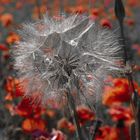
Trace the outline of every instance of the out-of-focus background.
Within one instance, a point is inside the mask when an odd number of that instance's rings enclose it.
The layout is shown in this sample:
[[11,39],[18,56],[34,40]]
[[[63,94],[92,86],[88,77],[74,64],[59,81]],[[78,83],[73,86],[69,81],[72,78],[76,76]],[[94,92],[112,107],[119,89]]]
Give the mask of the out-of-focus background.
[[[38,106],[32,106],[29,99],[23,98],[24,92],[20,87],[20,82],[16,75],[15,71],[13,69],[13,59],[10,54],[12,46],[15,42],[20,40],[20,36],[17,34],[17,30],[22,28],[22,23],[33,22],[43,17],[46,13],[52,16],[57,16],[61,13],[73,14],[76,13],[88,13],[94,19],[99,22],[100,25],[112,29],[118,28],[118,23],[114,13],[114,0],[0,0],[0,140],[28,140],[32,139],[37,140],[50,140],[52,137],[55,140],[62,140],[66,139],[75,140],[75,128],[73,123],[70,118],[66,118],[61,111],[61,107],[54,105],[54,108],[45,108]],[[130,99],[129,88],[129,84],[126,78],[109,78],[113,85],[112,87],[105,87],[104,93],[102,98],[103,114],[107,121],[105,121],[99,129],[99,132],[97,133],[96,140],[130,140],[130,126],[133,121],[133,117],[130,105],[129,104]],[[140,81],[139,73],[140,69],[140,38],[140,0],[124,0],[126,15],[124,22],[126,42],[128,51],[129,57],[132,63],[133,70],[135,83],[135,87],[140,94],[140,86],[139,88]],[[96,114],[88,108],[84,106],[81,106],[76,109],[79,115],[79,120],[82,122],[83,126],[86,122],[94,120]]]

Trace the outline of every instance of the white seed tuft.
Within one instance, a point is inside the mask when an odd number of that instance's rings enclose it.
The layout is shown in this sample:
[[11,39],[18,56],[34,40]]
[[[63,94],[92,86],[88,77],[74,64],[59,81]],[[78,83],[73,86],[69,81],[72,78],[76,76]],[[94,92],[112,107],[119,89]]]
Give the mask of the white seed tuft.
[[32,96],[37,93],[40,94],[40,100],[43,105],[50,97],[58,101],[65,96],[66,84],[70,82],[71,86],[71,90],[73,91],[72,95],[75,96],[75,100],[78,104],[81,103],[92,104],[100,100],[101,93],[105,78],[109,75],[122,69],[120,62],[122,61],[121,53],[122,55],[122,47],[119,43],[117,35],[112,31],[108,29],[105,29],[99,26],[93,21],[89,17],[81,15],[74,15],[67,17],[63,17],[58,20],[45,16],[44,19],[32,24],[24,24],[22,29],[20,33],[22,40],[15,45],[13,49],[13,52],[15,60],[15,69],[17,69],[20,76],[23,80],[26,80],[25,89],[25,96]]

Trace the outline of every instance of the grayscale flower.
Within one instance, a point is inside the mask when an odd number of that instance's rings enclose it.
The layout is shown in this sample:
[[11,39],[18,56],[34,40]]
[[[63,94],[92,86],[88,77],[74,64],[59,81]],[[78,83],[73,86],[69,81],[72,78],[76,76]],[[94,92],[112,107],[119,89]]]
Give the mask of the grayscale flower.
[[87,16],[79,15],[74,15],[67,17],[63,17],[58,20],[45,16],[44,19],[36,23],[28,24],[24,24],[23,29],[20,33],[22,37],[22,40],[16,44],[13,50],[15,61],[15,69],[17,69],[20,76],[23,80],[28,78],[25,88],[26,92],[25,93],[26,96],[31,96],[39,92],[41,98],[41,102],[45,103],[47,99],[52,98],[60,102],[63,97],[66,98],[65,92],[66,90],[67,84],[70,84],[72,94],[77,104],[83,103],[90,104],[94,104],[95,102],[100,100],[100,96],[102,92],[102,87],[103,87],[105,78],[109,75],[122,69],[120,63],[122,60],[121,56],[122,50],[117,37],[112,30],[101,28],[93,21]]

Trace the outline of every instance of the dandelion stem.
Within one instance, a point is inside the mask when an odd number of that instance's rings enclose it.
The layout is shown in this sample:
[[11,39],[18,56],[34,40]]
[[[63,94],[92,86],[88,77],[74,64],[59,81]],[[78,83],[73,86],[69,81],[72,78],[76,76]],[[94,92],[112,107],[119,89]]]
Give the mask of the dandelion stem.
[[82,133],[78,119],[78,118],[75,105],[74,100],[71,94],[70,87],[67,87],[67,92],[66,92],[68,100],[68,102],[72,111],[73,118],[77,129],[77,133],[79,140],[85,140],[83,137]]
[[[130,72],[126,72],[126,75],[129,82],[130,86],[132,89],[133,93],[131,97],[131,101],[130,102],[132,107],[135,120],[135,128],[136,136],[136,140],[140,140],[140,126],[138,116],[139,118],[138,113],[140,113],[135,110],[139,110],[138,107],[139,109],[138,104],[138,95],[135,89],[133,81],[132,72],[128,71]],[[127,68],[128,62],[128,57],[126,45],[125,41],[124,30],[123,23],[125,15],[125,10],[123,4],[121,0],[115,0],[115,12],[116,16],[118,19],[119,24],[120,26],[121,34],[122,42],[121,42],[124,47],[123,46],[124,52],[124,63],[126,66]]]
[[100,127],[102,122],[100,120],[96,120],[95,125],[94,132],[92,136],[92,140],[95,140],[96,136],[97,133]]
[[[96,120],[95,123],[94,127],[94,131],[92,135],[90,136],[89,140],[95,140],[96,136],[97,133],[100,127],[102,122],[98,120]],[[77,90],[79,93],[79,89],[82,95],[83,94],[84,97],[84,94],[82,93],[82,89],[81,91],[80,89],[80,85],[78,81],[77,82],[76,86],[77,84]],[[90,104],[89,104],[87,100],[86,101],[87,105],[91,108],[89,109],[93,109]],[[85,98],[86,100],[86,97]],[[95,111],[95,110],[94,109],[94,111]]]

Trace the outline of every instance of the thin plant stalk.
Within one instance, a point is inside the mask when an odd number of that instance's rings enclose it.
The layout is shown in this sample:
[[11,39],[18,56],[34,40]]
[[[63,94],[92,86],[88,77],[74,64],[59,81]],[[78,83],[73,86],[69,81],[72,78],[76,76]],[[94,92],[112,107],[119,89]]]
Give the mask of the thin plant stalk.
[[[135,126],[136,140],[140,140],[140,128],[138,112],[139,109],[138,104],[138,95],[135,89],[133,81],[132,72],[133,71],[130,70],[126,71],[126,75],[129,82],[131,88],[133,92],[131,96],[131,101],[130,101],[132,108],[134,116],[135,122]],[[128,65],[128,57],[126,45],[125,41],[124,30],[123,23],[125,15],[125,10],[123,4],[121,0],[115,0],[115,13],[118,20],[121,32],[121,34],[122,42],[121,42],[124,47],[123,46],[124,52],[124,63],[127,69],[127,67],[131,67],[129,66]]]
[[[101,121],[97,120],[96,121],[94,127],[94,131],[92,135],[90,135],[88,139],[90,140],[94,140],[96,137],[96,135],[101,125]],[[80,92],[84,95],[82,92],[82,90],[80,90],[80,85],[79,81],[75,80],[78,82],[76,82],[77,92],[81,91]],[[89,101],[86,102],[87,104],[90,108],[91,109],[93,109],[92,106],[87,102]],[[81,93],[77,93],[79,94]],[[94,110],[94,111],[95,111],[96,110]]]
[[97,120],[96,119],[95,125],[94,132],[92,136],[92,140],[95,140],[96,136],[97,133],[101,125],[101,121]]
[[[70,87],[70,81],[68,84],[66,95],[67,95],[68,103],[70,107],[70,109],[72,112],[72,116],[74,120],[74,122],[76,126],[77,132],[76,130],[77,136],[79,139],[80,140],[85,140],[83,137],[82,133],[78,119],[77,112],[76,113],[76,108],[73,97],[72,98]],[[60,16],[64,11],[64,1],[62,0],[60,0]]]
[[69,105],[72,112],[72,116],[74,120],[76,127],[77,131],[77,135],[79,139],[80,140],[85,140],[83,137],[82,133],[78,119],[78,118],[75,105],[73,97],[72,97],[70,88],[68,85],[66,94],[67,96]]

